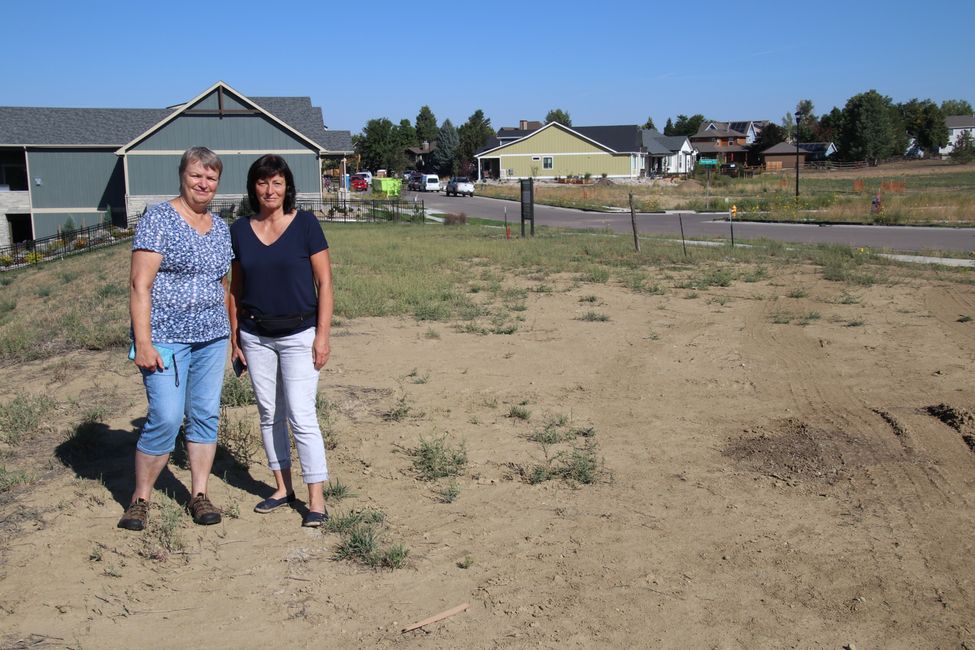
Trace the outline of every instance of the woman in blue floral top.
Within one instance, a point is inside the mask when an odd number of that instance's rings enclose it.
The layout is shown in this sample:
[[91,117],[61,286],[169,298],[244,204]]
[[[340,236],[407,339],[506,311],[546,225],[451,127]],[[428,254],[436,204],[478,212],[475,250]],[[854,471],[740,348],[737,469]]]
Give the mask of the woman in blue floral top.
[[138,442],[135,457],[135,488],[131,503],[117,526],[131,530],[142,530],[146,524],[151,492],[173,449],[180,426],[185,426],[186,447],[191,471],[192,490],[188,508],[195,522],[204,525],[219,523],[222,515],[207,497],[207,483],[216,451],[220,398],[230,329],[227,308],[227,276],[232,256],[229,228],[207,209],[216,192],[222,170],[221,160],[209,149],[195,146],[184,153],[179,166],[180,194],[176,198],[150,207],[136,226],[131,264],[130,297],[134,363],[141,370],[148,401],[148,414]]

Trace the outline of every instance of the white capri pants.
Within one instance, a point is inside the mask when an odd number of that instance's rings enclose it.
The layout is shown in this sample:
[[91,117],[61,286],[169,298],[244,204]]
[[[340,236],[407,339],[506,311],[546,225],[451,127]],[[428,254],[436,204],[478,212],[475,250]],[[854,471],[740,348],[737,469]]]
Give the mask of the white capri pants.
[[312,327],[292,335],[279,337],[270,337],[253,334],[240,330],[240,344],[245,356],[258,407],[263,443],[271,470],[285,470],[291,467],[290,442],[288,436],[288,424],[293,434],[303,476],[303,482],[307,484],[328,481],[328,475],[324,443],[316,412],[316,401],[319,373],[314,367],[312,348],[316,328]]

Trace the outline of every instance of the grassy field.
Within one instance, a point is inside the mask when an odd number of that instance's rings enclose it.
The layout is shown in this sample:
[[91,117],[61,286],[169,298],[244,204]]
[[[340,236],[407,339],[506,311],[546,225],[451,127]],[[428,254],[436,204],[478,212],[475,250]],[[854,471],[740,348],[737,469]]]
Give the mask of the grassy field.
[[[762,241],[752,248],[693,248],[686,258],[679,244],[645,237],[640,254],[633,251],[630,239],[603,233],[580,233],[543,229],[535,239],[504,241],[496,228],[473,225],[443,228],[385,224],[332,226],[328,233],[336,252],[333,256],[337,320],[371,316],[408,316],[420,321],[452,322],[461,330],[477,334],[510,334],[517,330],[526,290],[505,286],[508,276],[521,276],[533,282],[531,291],[546,292],[550,276],[568,274],[580,282],[617,283],[638,292],[661,293],[669,290],[703,288],[761,276],[768,265],[810,262],[818,266],[827,279],[866,285],[914,270],[839,246],[797,247]],[[0,275],[0,363],[47,358],[70,350],[120,348],[128,344],[127,294],[129,249],[125,244]],[[971,273],[946,271],[967,282]]]
[[[870,169],[846,171],[802,171],[800,175],[800,198],[797,211],[795,196],[795,176],[789,172],[744,178],[712,175],[709,199],[702,173],[686,181],[660,181],[606,185],[562,185],[548,182],[536,184],[536,200],[542,204],[597,210],[628,207],[631,191],[638,211],[677,210],[725,210],[735,204],[740,218],[768,220],[967,226],[975,224],[975,167],[924,162],[896,164]],[[479,193],[483,196],[518,200],[517,184],[479,185]],[[873,197],[880,194],[883,207],[878,214],[871,211]]]

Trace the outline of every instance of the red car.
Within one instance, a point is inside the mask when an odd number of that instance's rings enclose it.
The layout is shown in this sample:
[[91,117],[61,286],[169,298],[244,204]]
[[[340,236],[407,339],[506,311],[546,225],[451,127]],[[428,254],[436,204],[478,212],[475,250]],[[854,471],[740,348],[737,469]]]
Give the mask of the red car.
[[352,191],[368,191],[369,187],[369,184],[365,176],[357,174],[351,176],[350,183]]

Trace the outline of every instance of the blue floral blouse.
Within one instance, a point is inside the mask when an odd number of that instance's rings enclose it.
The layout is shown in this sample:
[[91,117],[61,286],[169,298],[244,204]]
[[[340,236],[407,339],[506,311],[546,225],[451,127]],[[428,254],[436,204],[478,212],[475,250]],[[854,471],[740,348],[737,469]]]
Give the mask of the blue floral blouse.
[[205,235],[201,235],[190,226],[167,201],[150,207],[136,226],[132,249],[156,252],[164,257],[151,289],[151,335],[154,342],[187,343],[203,342],[229,336],[229,323],[222,280],[229,270],[232,254],[229,227],[217,216],[211,215],[212,227]]

